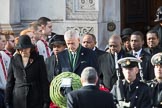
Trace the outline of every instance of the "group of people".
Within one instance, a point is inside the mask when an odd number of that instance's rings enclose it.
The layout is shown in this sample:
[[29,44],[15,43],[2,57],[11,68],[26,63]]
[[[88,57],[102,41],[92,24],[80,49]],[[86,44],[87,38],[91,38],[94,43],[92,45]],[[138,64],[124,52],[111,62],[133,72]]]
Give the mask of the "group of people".
[[[50,82],[58,75],[63,72],[72,72],[80,76],[83,87],[78,90],[69,92],[67,95],[67,108],[144,108],[158,108],[162,107],[162,50],[159,32],[155,29],[147,31],[146,40],[147,47],[144,47],[145,37],[143,33],[139,31],[135,31],[130,28],[127,28],[122,31],[121,35],[111,35],[108,41],[108,47],[103,51],[96,47],[96,36],[89,33],[85,34],[81,39],[77,31],[71,30],[66,31],[65,34],[60,35],[52,32],[52,21],[46,17],[41,17],[36,21],[31,23],[28,28],[20,32],[20,36],[15,37],[13,32],[0,32],[0,108],[49,108],[50,102],[49,91]],[[99,87],[104,87],[110,91],[101,91]],[[162,20],[162,12],[159,19],[160,23]]]

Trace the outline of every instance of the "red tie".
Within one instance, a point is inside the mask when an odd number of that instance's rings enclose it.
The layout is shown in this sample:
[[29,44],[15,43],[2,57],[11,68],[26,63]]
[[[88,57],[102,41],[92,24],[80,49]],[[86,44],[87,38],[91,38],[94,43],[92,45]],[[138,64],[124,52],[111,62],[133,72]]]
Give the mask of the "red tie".
[[44,44],[46,49],[47,55],[49,57],[50,57],[50,53],[48,47],[47,42],[45,42],[45,41],[41,39],[41,40]]
[[3,50],[8,56],[12,57],[13,56],[9,51],[5,50]]
[[0,57],[0,62],[2,66],[3,71],[5,78],[6,80],[7,78],[7,74],[4,63],[3,62],[1,54]]

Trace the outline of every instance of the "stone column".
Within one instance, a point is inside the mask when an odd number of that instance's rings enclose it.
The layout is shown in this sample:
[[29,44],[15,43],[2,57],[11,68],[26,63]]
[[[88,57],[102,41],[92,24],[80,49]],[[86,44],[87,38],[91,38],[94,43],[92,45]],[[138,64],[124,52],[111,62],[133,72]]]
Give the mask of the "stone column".
[[0,29],[3,30],[12,30],[16,33],[19,33],[20,29],[21,31],[23,27],[20,22],[20,11],[19,0],[1,0],[0,3]]
[[99,25],[98,34],[98,45],[101,49],[105,49],[105,47],[108,43],[109,37],[114,34],[118,34],[119,36],[120,32],[120,25],[121,27],[120,22],[120,0],[101,0],[99,3],[99,10],[98,17],[99,15],[98,22],[98,27]]

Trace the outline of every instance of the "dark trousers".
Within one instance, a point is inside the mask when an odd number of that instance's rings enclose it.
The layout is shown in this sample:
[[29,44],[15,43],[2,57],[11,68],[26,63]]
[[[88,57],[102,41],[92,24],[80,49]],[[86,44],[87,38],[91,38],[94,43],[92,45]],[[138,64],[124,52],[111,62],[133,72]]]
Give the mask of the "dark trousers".
[[5,108],[5,104],[4,99],[5,95],[4,90],[0,89],[0,108]]

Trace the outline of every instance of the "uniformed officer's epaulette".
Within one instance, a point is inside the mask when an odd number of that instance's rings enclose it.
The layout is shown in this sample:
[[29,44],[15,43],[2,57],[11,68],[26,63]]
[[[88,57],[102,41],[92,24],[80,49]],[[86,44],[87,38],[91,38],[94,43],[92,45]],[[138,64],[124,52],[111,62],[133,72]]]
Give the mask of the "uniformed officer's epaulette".
[[139,82],[139,86],[142,86],[145,87],[143,86],[148,87],[147,83],[145,81],[141,81],[141,79]]
[[[125,79],[120,79],[120,81],[122,84],[123,86],[126,82],[126,80]],[[117,83],[118,79],[115,84],[113,85],[117,85]]]
[[125,84],[127,81],[124,79],[122,79],[122,84]]
[[[139,86],[143,86],[148,87],[147,83],[143,81],[139,81]],[[121,80],[123,85],[125,85],[126,82],[128,82],[124,79]]]
[[148,82],[145,80],[140,80],[140,82],[144,83]]
[[151,80],[146,82],[149,87],[155,87],[158,83],[159,82],[155,79],[153,79]]

